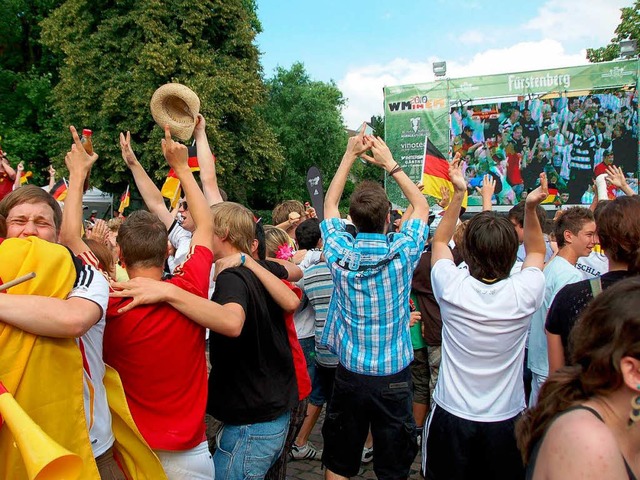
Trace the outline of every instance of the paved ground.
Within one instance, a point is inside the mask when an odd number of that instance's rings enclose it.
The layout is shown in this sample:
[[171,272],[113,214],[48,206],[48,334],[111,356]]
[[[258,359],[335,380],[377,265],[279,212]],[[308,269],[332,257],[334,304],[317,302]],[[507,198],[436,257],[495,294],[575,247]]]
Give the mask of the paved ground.
[[[319,480],[323,478],[323,470],[321,470],[321,465],[319,461],[297,460],[288,462],[287,475],[287,479],[314,480]],[[317,448],[321,449],[323,445],[321,431],[322,421],[324,417],[324,411],[311,435],[310,440]],[[351,477],[355,479],[375,479],[376,477],[373,471],[373,463],[363,465],[359,476]],[[414,462],[411,470],[410,479],[421,480],[420,469],[421,455],[419,453]]]

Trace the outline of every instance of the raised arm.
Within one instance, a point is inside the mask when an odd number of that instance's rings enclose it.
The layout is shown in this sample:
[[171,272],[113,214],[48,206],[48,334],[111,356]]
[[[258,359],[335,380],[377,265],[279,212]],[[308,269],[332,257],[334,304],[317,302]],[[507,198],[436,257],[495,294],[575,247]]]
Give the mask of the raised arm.
[[387,145],[379,136],[375,138],[370,138],[371,145],[372,157],[363,153],[362,158],[385,169],[388,173],[390,177],[394,179],[413,208],[410,218],[416,218],[427,222],[429,213],[429,206],[426,198],[393,158],[391,153]]
[[13,190],[15,190],[21,186],[21,177],[24,170],[24,166],[23,162],[19,162],[18,167],[17,165],[16,173],[14,181]]
[[2,156],[0,158],[0,162],[5,171],[11,180],[15,180],[16,175],[16,171],[12,168],[7,158],[6,153],[0,151]]
[[609,165],[606,170],[607,176],[606,181],[610,184],[623,191],[627,196],[632,196],[636,194],[630,187],[627,182],[623,172],[621,168],[614,165]]
[[496,182],[494,177],[486,173],[483,178],[483,186],[479,189],[482,197],[482,211],[492,211],[492,199],[495,189]]
[[433,266],[439,259],[449,259],[453,260],[453,256],[448,245],[454,233],[459,216],[466,189],[466,182],[463,177],[461,165],[461,156],[457,152],[449,168],[449,175],[454,188],[454,192],[449,206],[436,230],[432,243],[432,252],[431,265]]
[[169,126],[165,125],[165,137],[162,141],[162,151],[168,163],[174,170],[180,181],[188,202],[190,212],[196,227],[191,240],[191,245],[201,245],[211,250],[212,246],[211,243],[213,235],[213,225],[208,203],[196,182],[188,164],[188,150],[186,146],[172,140]]
[[214,157],[207,139],[206,132],[206,123],[204,117],[198,113],[198,120],[194,132],[194,138],[196,143],[198,163],[200,168],[200,177],[205,198],[210,206],[219,203],[223,201],[218,185]]
[[49,166],[47,171],[49,175],[49,178],[48,191],[51,191],[54,186],[56,182],[56,171],[51,164]]
[[137,187],[146,205],[152,213],[157,214],[168,230],[174,222],[174,218],[170,213],[165,204],[161,193],[138,161],[131,147],[130,131],[125,134],[120,133],[120,142],[122,158],[132,173]]
[[357,158],[370,148],[370,143],[366,141],[364,133],[367,125],[363,123],[362,127],[358,135],[349,138],[346,149],[341,162],[325,195],[324,206],[324,215],[326,219],[339,217],[339,204],[348,176],[350,169]]
[[74,254],[78,255],[89,250],[89,249],[82,239],[82,209],[83,187],[84,182],[98,156],[95,152],[91,155],[87,154],[74,127],[69,127],[74,142],[70,150],[65,157],[65,162],[69,172],[69,183],[63,211],[63,219],[60,234],[60,242],[72,250]]
[[540,173],[540,186],[531,192],[527,197],[525,203],[524,228],[524,246],[526,254],[522,269],[529,267],[536,267],[542,270],[544,266],[546,247],[542,230],[537,213],[537,207],[548,197],[548,183],[545,173]]

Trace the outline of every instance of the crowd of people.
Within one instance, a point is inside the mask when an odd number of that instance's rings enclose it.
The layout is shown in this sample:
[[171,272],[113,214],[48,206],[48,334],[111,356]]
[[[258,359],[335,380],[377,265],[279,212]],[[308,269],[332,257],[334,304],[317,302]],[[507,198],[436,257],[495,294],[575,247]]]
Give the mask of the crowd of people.
[[[441,214],[431,214],[427,200],[394,159],[383,139],[360,132],[351,138],[324,198],[324,219],[298,200],[286,200],[273,209],[272,225],[265,225],[245,206],[227,200],[219,185],[204,118],[199,114],[193,134],[200,171],[198,183],[189,165],[187,146],[173,140],[169,125],[159,147],[185,193],[174,211],[136,158],[129,131],[120,135],[121,154],[147,207],[107,221],[97,219],[84,229],[82,198],[88,176],[99,154],[86,152],[74,127],[69,127],[73,142],[64,160],[70,176],[63,209],[48,189],[15,181],[16,172],[3,157],[1,181],[12,185],[0,197],[0,285],[32,269],[37,277],[0,294],[0,380],[49,436],[85,460],[81,479],[286,479],[287,461],[322,461],[327,479],[356,477],[363,462],[372,461],[375,474],[382,479],[407,478],[418,451],[422,449],[422,473],[427,479],[634,478],[640,473],[640,325],[635,308],[640,308],[640,202],[616,162],[604,168],[609,184],[619,189],[614,198],[595,198],[591,206],[559,210],[552,221],[540,205],[548,200],[555,163],[575,199],[596,174],[593,158],[580,167],[580,148],[603,148],[603,138],[620,127],[598,115],[601,110],[625,113],[590,97],[555,112],[543,102],[537,115],[513,109],[495,134],[498,143],[482,158],[485,143],[468,135],[448,166],[451,185]],[[410,206],[403,212],[394,211],[381,184],[360,182],[350,197],[346,219],[338,207],[353,164],[358,158],[380,168],[400,187]],[[517,188],[508,159],[515,144],[522,144],[517,162],[537,156],[543,160],[534,189]],[[0,478],[27,478],[20,453],[13,448],[10,433],[0,425]],[[461,212],[472,168],[482,181],[477,185],[484,211],[463,222]],[[508,187],[521,199],[506,216],[491,211],[498,190]],[[558,160],[546,143],[557,134],[574,146]],[[321,449],[308,440],[325,407]],[[496,176],[495,150],[505,147],[507,170]],[[68,385],[36,390],[34,377]],[[532,119],[545,118],[538,133],[523,126]],[[218,422],[215,435],[204,427],[208,415]],[[55,348],[65,355],[42,356]]]
[[[594,170],[603,172],[608,165],[616,165],[626,174],[633,176],[637,169],[638,135],[637,96],[635,92],[620,92],[596,94],[580,97],[562,97],[554,99],[526,99],[516,102],[453,108],[451,114],[451,137],[454,152],[460,152],[464,160],[463,171],[468,183],[470,196],[480,197],[476,189],[481,186],[484,175],[489,173],[499,183],[493,203],[516,204],[537,186],[539,174],[545,171],[556,204],[590,204],[594,195],[591,179]],[[609,195],[611,199],[624,194],[612,188]],[[638,190],[634,179],[632,187]]]

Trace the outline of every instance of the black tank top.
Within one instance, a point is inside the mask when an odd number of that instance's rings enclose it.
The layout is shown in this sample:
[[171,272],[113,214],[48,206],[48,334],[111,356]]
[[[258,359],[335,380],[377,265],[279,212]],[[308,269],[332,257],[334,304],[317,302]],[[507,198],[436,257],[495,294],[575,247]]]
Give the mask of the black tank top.
[[[536,444],[532,452],[529,464],[527,465],[526,476],[526,480],[532,480],[535,469],[538,454],[549,427],[547,429],[542,437]],[[575,405],[577,406],[570,407],[557,415],[552,421],[549,426],[561,416],[575,410],[585,410],[590,412],[597,418],[604,423],[604,421],[601,416],[597,411],[590,407],[582,405]],[[626,459],[622,456],[628,475],[629,480],[637,480]]]

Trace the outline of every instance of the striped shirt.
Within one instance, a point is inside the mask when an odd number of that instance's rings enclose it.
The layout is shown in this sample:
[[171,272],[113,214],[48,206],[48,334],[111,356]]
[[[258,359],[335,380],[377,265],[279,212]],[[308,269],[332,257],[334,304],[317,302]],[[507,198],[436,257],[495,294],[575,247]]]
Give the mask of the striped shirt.
[[325,326],[330,300],[334,289],[331,274],[325,262],[323,261],[305,270],[304,276],[301,282],[301,287],[308,298],[311,305],[315,313],[315,324],[316,362],[320,365],[326,367],[336,367],[338,363],[338,358],[328,349],[326,345],[321,345],[320,343]]
[[324,254],[334,282],[334,292],[330,302],[326,324],[320,344],[327,346],[336,353],[342,365],[350,371],[361,374],[378,376],[394,374],[407,367],[414,358],[409,329],[409,299],[412,275],[425,245],[428,229],[427,223],[416,218],[403,223],[400,233],[386,234],[359,233],[355,239],[345,231],[346,222],[336,217],[321,222],[321,230],[324,241]]
[[594,168],[594,158],[596,149],[602,141],[602,135],[600,134],[591,136],[587,138],[580,135],[569,132],[567,135],[570,142],[572,142],[573,148],[571,152],[571,158],[570,167],[575,169],[586,170]]

